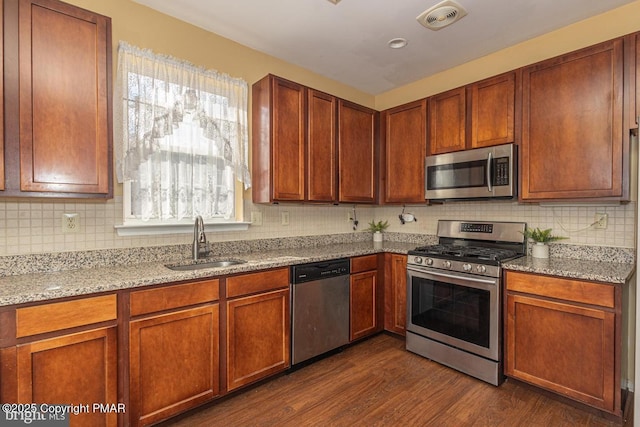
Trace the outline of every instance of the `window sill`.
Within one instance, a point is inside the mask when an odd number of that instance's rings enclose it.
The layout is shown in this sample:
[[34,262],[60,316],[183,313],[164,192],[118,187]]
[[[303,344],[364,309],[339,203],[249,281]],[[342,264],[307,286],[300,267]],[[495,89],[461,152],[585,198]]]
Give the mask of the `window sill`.
[[[129,225],[123,224],[114,226],[117,232],[118,236],[133,236],[152,235],[175,234],[192,234],[195,226],[192,224],[141,224]],[[232,223],[205,223],[205,232],[247,231],[251,222],[234,222]]]

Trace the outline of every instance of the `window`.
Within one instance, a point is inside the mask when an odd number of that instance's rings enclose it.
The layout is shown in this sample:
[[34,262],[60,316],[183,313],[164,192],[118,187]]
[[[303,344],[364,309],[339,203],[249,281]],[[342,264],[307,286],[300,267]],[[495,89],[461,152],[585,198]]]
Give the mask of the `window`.
[[241,220],[242,185],[247,189],[250,185],[248,166],[247,105],[248,91],[246,82],[175,59],[131,46],[121,41],[118,50],[118,76],[115,105],[116,109],[116,130],[123,133],[116,138],[117,165],[120,181],[123,185],[124,225],[193,223],[194,216],[201,215],[206,222],[228,223]]

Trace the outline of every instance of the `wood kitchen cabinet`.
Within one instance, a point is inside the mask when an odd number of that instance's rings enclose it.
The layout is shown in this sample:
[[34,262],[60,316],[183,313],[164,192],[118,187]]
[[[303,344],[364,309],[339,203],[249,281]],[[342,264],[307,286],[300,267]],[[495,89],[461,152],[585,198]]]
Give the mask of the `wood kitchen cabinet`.
[[440,154],[450,152],[515,142],[515,125],[516,89],[518,72],[513,71],[429,97],[429,138],[428,142],[430,154]]
[[55,0],[4,0],[4,138],[4,191],[0,194],[8,196],[31,196],[111,198],[113,193],[112,172],[111,73],[111,23],[110,18]]
[[219,279],[202,281],[131,292],[129,299],[130,315],[132,319],[129,323],[129,385],[130,403],[128,412],[131,426],[149,425],[199,405],[217,396],[220,391],[219,352]]
[[466,92],[464,87],[460,87],[432,96],[428,100],[428,106],[429,134],[428,145],[430,154],[440,154],[455,151],[465,150],[466,146]]
[[230,277],[226,279],[226,389],[230,391],[283,371],[290,366],[290,307],[289,274],[288,267],[279,269]]
[[118,367],[116,316],[117,312],[116,294],[11,309],[3,312],[3,346],[13,340],[12,346],[3,348],[0,354],[2,363],[2,402],[49,404],[89,404],[89,411],[69,418],[71,426],[117,426],[118,412],[91,411],[91,404],[96,403],[118,405],[117,389]]
[[381,317],[383,313],[380,304],[382,300],[380,297],[381,293],[378,271],[378,255],[365,255],[367,256],[356,257],[351,259],[350,294],[350,341],[354,341],[380,331],[382,328],[382,321]]
[[338,106],[338,156],[339,184],[338,197],[340,202],[361,203],[376,203],[377,165],[377,142],[379,114],[374,110],[339,99]]
[[381,185],[383,193],[381,199],[382,203],[425,203],[425,178],[426,132],[427,105],[426,100],[420,100],[384,111],[381,116],[382,139],[381,160],[380,164],[381,174]]
[[616,415],[621,416],[620,360],[621,356],[621,294],[620,287],[607,284],[508,271],[506,275],[505,364],[506,375],[532,384]]
[[407,274],[406,270],[407,262],[407,256],[398,254],[384,253],[384,330],[405,336],[406,330],[406,320],[407,310],[406,306],[407,296]]
[[252,86],[252,107],[253,199],[254,203],[270,203],[284,201],[336,202],[337,198],[336,172],[336,132],[337,102],[335,97],[269,74]]
[[597,199],[602,200],[629,200],[628,138],[623,136],[623,39],[619,38],[523,68],[522,80],[521,201],[560,200],[564,199],[581,200]]
[[305,88],[301,85],[269,74],[252,86],[252,187],[254,203],[268,203],[280,201],[303,201],[305,185]]

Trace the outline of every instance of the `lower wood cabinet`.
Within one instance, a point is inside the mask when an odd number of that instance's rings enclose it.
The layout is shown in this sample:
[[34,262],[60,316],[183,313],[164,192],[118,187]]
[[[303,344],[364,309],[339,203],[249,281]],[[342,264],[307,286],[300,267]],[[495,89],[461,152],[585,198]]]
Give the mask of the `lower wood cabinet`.
[[385,261],[384,268],[384,329],[388,331],[402,335],[405,335],[406,329],[406,320],[407,280],[407,274],[406,270],[407,262],[407,256],[405,255],[387,253],[383,256]]
[[2,381],[0,388],[0,400],[4,403],[63,404],[88,405],[86,411],[69,417],[70,426],[116,426],[118,422],[118,411],[93,411],[93,403],[118,406],[118,395],[117,304],[116,294],[15,308],[4,308],[0,314],[2,325],[0,329],[0,341],[3,347],[0,351],[0,374]]
[[612,284],[597,283],[513,272],[506,272],[506,310],[505,333],[506,345],[505,358],[506,374],[510,376],[617,415],[621,415],[620,365],[621,349],[619,332],[620,326],[620,293],[618,288]]
[[149,425],[197,406],[217,396],[220,390],[219,345],[220,324],[219,313],[219,281],[215,279],[132,292],[130,296],[130,312],[134,319],[129,322],[129,363],[130,425],[135,426]]
[[290,311],[289,272],[288,268],[274,270],[231,277],[226,280],[227,295],[226,310],[227,357],[226,362],[226,388],[230,391],[283,371],[290,366]]
[[368,255],[351,259],[350,294],[350,342],[370,335],[381,330],[382,324],[381,319],[382,311],[379,306],[381,301],[380,294],[380,282],[378,278],[378,255]]
[[17,346],[17,383],[18,401],[26,403],[69,404],[89,405],[87,412],[70,416],[70,426],[116,426],[118,414],[114,412],[93,411],[93,403],[117,404],[117,338],[116,327],[109,327],[70,334]]

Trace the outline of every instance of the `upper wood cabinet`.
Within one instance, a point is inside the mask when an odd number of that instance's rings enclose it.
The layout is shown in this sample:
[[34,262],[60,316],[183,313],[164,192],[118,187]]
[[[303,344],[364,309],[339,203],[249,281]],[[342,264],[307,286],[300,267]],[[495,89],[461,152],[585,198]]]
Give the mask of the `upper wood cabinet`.
[[627,113],[625,120],[627,121],[625,129],[638,129],[640,122],[640,54],[640,32],[626,35],[624,39],[625,61],[625,109]]
[[336,183],[337,177],[336,133],[337,101],[335,97],[312,89],[307,89],[307,99],[308,103],[307,116],[308,120],[307,137],[308,148],[307,152],[306,199],[311,202],[335,202],[337,198],[337,187]]
[[270,74],[252,86],[252,139],[253,203],[270,203],[284,201],[299,202],[303,201],[331,203],[337,201],[336,168],[336,98],[332,96]]
[[[0,83],[0,155],[0,191],[5,190],[5,170],[4,165],[5,161],[4,156],[4,88],[4,79]],[[4,61],[1,59],[5,57],[3,53],[4,47],[4,40],[3,35],[4,31],[0,31],[0,75],[4,75]],[[0,0],[0,22],[2,22],[4,28],[4,1]]]
[[470,122],[470,139],[469,148],[477,148],[515,142],[515,124],[516,72],[511,72],[475,83],[467,87],[467,93],[470,93],[471,107]]
[[518,73],[514,71],[435,95],[429,98],[429,136],[428,145],[430,154],[437,154],[515,142],[515,132],[516,78]]
[[599,199],[620,200],[628,199],[629,190],[628,167],[628,138],[623,138],[623,39],[616,39],[529,66],[523,69],[522,82],[523,90],[521,160],[521,200],[529,201],[572,199],[577,200]]
[[382,203],[425,203],[425,173],[427,100],[420,100],[384,111],[381,115],[381,132],[382,136],[381,163],[381,185],[383,192],[381,199]]
[[252,182],[253,202],[258,203],[267,203],[281,201],[304,201],[305,163],[305,89],[302,85],[270,75],[252,85]]
[[340,202],[363,203],[376,203],[377,163],[376,152],[379,114],[374,110],[339,99],[338,106],[338,153],[339,185],[338,198]]
[[466,147],[466,92],[464,86],[433,96],[428,99],[429,105],[429,138],[428,142],[430,154],[439,154],[448,152],[464,150]]
[[54,0],[4,0],[4,21],[5,145],[5,191],[1,194],[9,196],[49,196],[107,198],[112,196],[111,77],[111,22],[109,18]]

